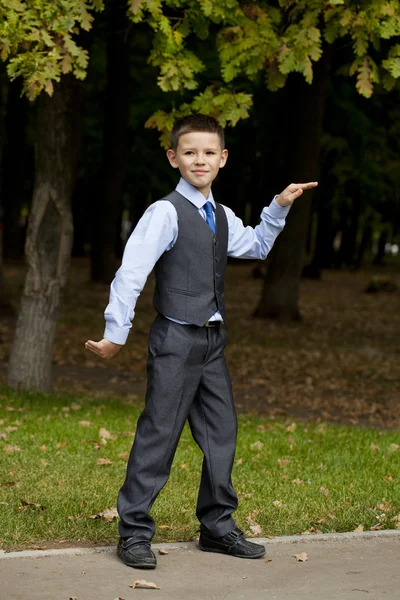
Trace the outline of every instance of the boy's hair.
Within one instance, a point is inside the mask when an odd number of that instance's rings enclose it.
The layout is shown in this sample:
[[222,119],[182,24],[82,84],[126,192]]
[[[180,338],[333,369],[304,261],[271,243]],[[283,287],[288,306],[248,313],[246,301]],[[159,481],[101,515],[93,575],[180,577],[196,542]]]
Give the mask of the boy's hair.
[[193,132],[203,132],[216,133],[219,137],[222,150],[225,147],[224,130],[215,118],[201,114],[191,114],[176,121],[171,132],[170,141],[171,148],[176,151],[179,141],[181,135]]

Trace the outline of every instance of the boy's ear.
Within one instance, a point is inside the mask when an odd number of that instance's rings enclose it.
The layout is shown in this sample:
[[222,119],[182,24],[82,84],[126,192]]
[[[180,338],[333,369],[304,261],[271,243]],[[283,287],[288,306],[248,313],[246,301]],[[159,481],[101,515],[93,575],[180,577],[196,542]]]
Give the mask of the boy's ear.
[[178,168],[178,164],[176,160],[176,156],[174,150],[170,149],[168,149],[166,154],[170,163],[173,168]]
[[221,155],[220,167],[218,168],[222,168],[225,166],[228,156],[228,151],[227,149],[223,149]]

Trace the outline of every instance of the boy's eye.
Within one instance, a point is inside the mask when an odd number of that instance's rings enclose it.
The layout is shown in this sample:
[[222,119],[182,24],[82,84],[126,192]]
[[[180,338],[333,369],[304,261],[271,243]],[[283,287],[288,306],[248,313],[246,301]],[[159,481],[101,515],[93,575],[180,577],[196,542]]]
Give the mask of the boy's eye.
[[207,154],[213,155],[216,153],[213,151],[207,151]]
[[191,151],[187,151],[186,150],[185,155],[189,155],[194,153]]

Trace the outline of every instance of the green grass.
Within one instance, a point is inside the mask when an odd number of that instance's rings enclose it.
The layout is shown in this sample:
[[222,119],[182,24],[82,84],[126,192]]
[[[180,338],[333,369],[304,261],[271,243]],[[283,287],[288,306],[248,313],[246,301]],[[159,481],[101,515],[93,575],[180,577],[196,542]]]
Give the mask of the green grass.
[[[88,518],[104,509],[115,507],[118,490],[124,479],[127,459],[141,405],[122,398],[99,398],[80,395],[58,397],[49,395],[17,393],[2,388],[0,395],[0,542],[4,549],[30,546],[42,542],[66,540],[71,542],[112,543],[118,538],[117,522]],[[394,528],[400,520],[400,448],[399,432],[321,424],[295,423],[242,416],[239,420],[239,436],[233,479],[240,500],[236,520],[243,530],[266,536],[297,534],[308,530],[325,532],[354,530],[361,523],[367,529],[380,523],[383,528]],[[202,455],[192,440],[189,428],[185,428],[176,455],[169,482],[154,505],[152,513],[158,526],[156,541],[191,540],[199,526],[194,514]],[[105,428],[113,437],[101,443],[100,428]],[[110,459],[111,465],[98,465],[98,458]],[[39,506],[22,506],[21,499]],[[81,425],[79,421],[90,421],[90,426]]]

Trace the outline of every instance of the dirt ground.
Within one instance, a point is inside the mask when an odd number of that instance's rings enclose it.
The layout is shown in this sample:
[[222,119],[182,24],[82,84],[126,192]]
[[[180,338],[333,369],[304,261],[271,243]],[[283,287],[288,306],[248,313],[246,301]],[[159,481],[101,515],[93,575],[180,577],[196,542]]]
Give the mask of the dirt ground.
[[[398,427],[400,414],[400,292],[367,294],[365,289],[373,276],[388,276],[400,287],[400,264],[378,269],[373,267],[357,273],[324,271],[322,281],[303,280],[301,286],[301,322],[285,325],[270,321],[251,318],[259,299],[263,279],[253,278],[254,263],[242,261],[238,264],[229,265],[226,280],[226,296],[229,321],[227,327],[230,340],[226,354],[232,377],[238,411],[257,413],[272,417],[278,416],[369,425],[388,428]],[[154,281],[151,275],[139,300],[131,334],[125,347],[113,361],[102,362],[84,349],[86,339],[100,340],[103,334],[103,312],[108,300],[109,286],[89,283],[89,262],[85,259],[75,259],[72,264],[70,278],[57,331],[53,360],[55,391],[89,392],[101,396],[118,394],[134,401],[144,395],[146,378],[147,334],[155,314],[151,304]],[[0,383],[5,383],[7,364],[16,318],[0,314]],[[16,313],[24,277],[24,267],[20,264],[8,264],[5,269],[7,289]]]

